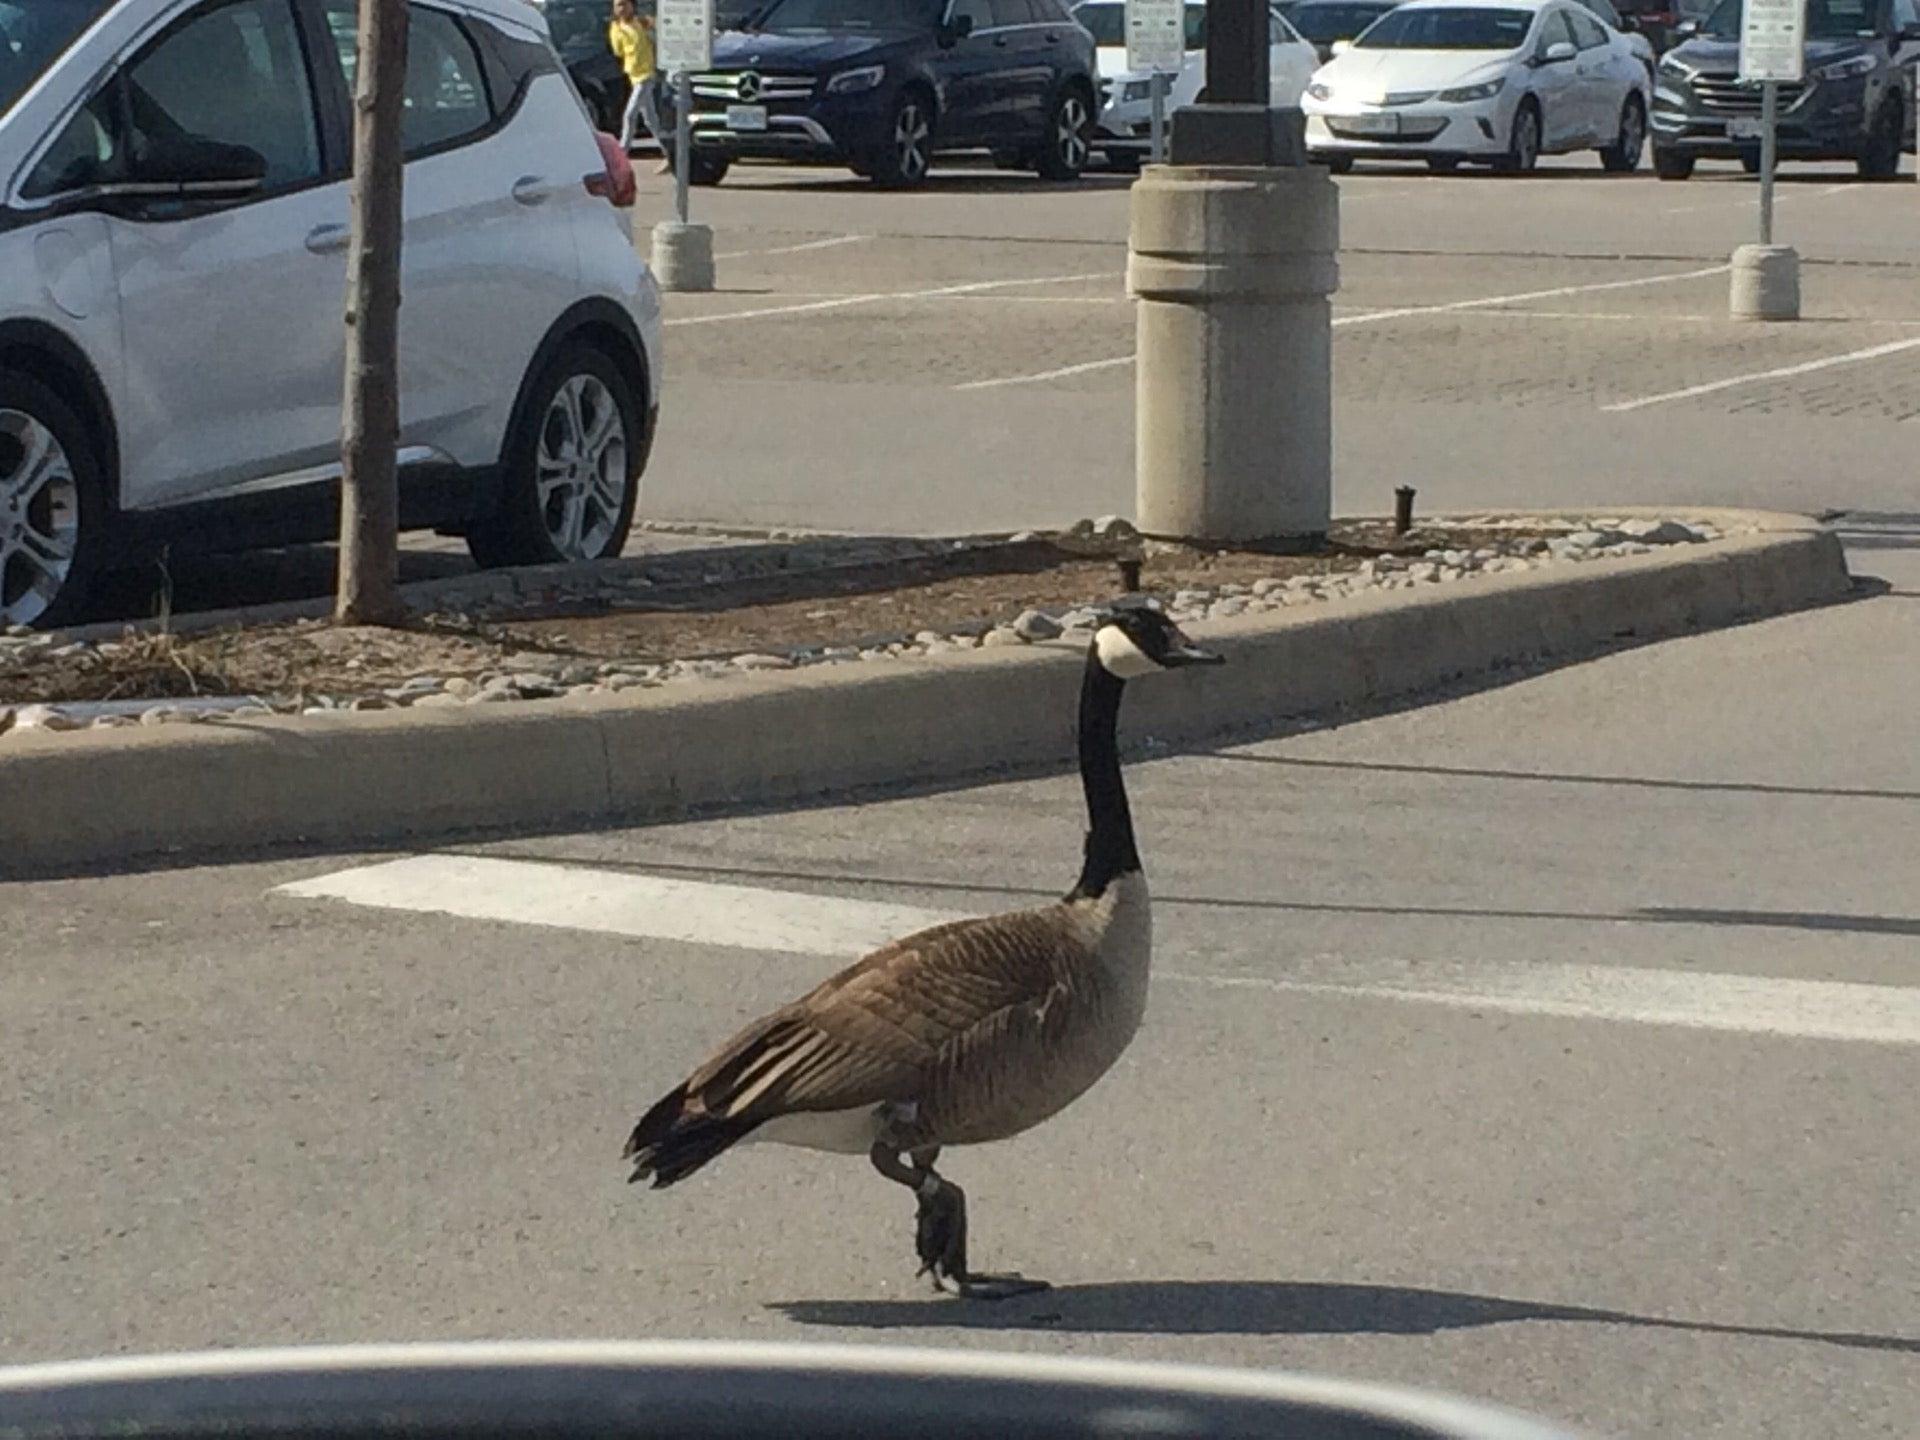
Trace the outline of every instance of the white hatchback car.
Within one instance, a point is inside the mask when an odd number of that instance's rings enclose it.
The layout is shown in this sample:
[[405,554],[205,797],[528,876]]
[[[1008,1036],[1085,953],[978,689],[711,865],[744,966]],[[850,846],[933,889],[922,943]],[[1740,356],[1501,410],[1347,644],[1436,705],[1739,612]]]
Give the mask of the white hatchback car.
[[[1074,18],[1095,37],[1100,78],[1107,99],[1096,125],[1094,148],[1104,153],[1111,164],[1137,165],[1150,149],[1151,116],[1150,73],[1133,71],[1128,67],[1123,0],[1086,0],[1073,8]],[[1269,102],[1275,108],[1299,107],[1306,85],[1319,63],[1316,49],[1299,35],[1277,9],[1270,9]],[[1181,71],[1171,79],[1165,103],[1165,115],[1198,99],[1205,78],[1206,8],[1204,2],[1185,5],[1185,51]]]
[[[58,624],[78,613],[91,577],[165,543],[175,549],[239,548],[330,537],[337,512],[343,372],[351,86],[356,57],[356,0],[0,0],[0,623]],[[400,335],[402,525],[460,533],[483,565],[600,558],[623,546],[657,421],[661,379],[658,290],[631,241],[632,171],[610,137],[597,136],[534,11],[521,0],[419,0],[411,5],[405,108],[405,234]]]
[[1605,24],[1585,5],[1559,0],[1409,0],[1382,16],[1317,72],[1304,100],[1309,152],[1341,171],[1363,158],[1423,159],[1435,170],[1448,171],[1469,160],[1511,172],[1532,170],[1540,155],[1596,149],[1608,170],[1631,171],[1639,165],[1645,142],[1650,94],[1650,74],[1629,38]]

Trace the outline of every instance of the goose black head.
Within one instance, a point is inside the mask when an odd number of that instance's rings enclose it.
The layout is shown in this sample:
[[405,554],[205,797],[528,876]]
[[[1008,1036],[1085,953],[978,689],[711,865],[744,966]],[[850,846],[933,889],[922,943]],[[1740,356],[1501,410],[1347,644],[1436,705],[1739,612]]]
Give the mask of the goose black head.
[[1153,604],[1135,601],[1113,605],[1102,612],[1092,643],[1092,655],[1102,667],[1117,678],[1127,680],[1162,670],[1191,665],[1224,663],[1224,657],[1195,645],[1162,610]]

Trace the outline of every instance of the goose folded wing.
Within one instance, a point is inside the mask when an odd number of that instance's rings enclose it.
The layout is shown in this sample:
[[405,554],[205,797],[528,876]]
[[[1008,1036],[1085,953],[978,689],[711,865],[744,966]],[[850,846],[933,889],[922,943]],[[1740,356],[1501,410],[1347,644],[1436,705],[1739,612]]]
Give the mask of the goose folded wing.
[[794,1111],[833,1111],[914,1098],[931,1074],[1013,1025],[1036,1023],[1065,987],[1062,934],[1056,911],[1029,911],[939,926],[891,943],[829,979],[799,1000],[746,1029],[690,1077],[684,1092],[701,1112],[716,1119],[755,1122]]

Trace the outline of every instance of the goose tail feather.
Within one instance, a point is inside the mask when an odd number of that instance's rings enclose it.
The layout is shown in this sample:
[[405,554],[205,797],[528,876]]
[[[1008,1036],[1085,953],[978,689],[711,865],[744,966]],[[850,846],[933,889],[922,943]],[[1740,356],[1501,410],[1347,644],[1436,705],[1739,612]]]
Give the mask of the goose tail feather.
[[632,1161],[634,1168],[628,1183],[651,1179],[653,1189],[665,1188],[689,1176],[749,1134],[760,1122],[716,1118],[687,1108],[688,1092],[683,1085],[662,1098],[638,1121],[623,1150],[622,1159]]

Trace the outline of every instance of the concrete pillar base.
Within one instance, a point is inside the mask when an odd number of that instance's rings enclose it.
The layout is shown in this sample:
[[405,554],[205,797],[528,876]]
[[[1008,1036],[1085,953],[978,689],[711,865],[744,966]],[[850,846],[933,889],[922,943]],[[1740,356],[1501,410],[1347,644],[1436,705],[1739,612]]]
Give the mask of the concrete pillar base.
[[687,292],[710,292],[716,283],[711,228],[701,224],[666,221],[656,225],[652,232],[651,268],[662,291]]
[[1219,542],[1286,541],[1310,545],[1330,527],[1331,447],[1330,296],[1338,286],[1337,188],[1323,166],[1149,166],[1132,189],[1128,287],[1137,300],[1136,424],[1137,524],[1145,535]]
[[1737,247],[1731,259],[1730,314],[1734,320],[1767,321],[1796,320],[1800,314],[1799,257],[1791,246],[1749,244]]

